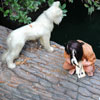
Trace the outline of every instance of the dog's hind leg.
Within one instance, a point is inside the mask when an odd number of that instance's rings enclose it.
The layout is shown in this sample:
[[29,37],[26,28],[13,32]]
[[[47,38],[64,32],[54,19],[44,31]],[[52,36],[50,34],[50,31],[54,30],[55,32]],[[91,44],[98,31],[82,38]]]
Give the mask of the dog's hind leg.
[[54,48],[53,50],[53,47],[50,46],[50,35],[45,35],[40,38],[40,42],[48,52],[53,52]]
[[2,60],[2,62],[5,63],[6,59],[7,56],[9,51],[7,50],[2,54],[2,58],[1,56]]
[[12,69],[16,67],[17,66],[13,63],[14,59],[16,59],[19,55],[19,54],[21,51],[24,45],[25,44],[17,44],[15,48],[11,48],[10,46],[10,51],[7,56],[6,60],[7,62],[8,68],[11,68]]
[[[5,63],[7,55],[8,55],[9,51],[9,49],[7,49],[2,55],[2,62]],[[10,48],[10,45],[9,45],[11,41],[11,38],[8,37],[7,42],[6,40],[8,48]]]

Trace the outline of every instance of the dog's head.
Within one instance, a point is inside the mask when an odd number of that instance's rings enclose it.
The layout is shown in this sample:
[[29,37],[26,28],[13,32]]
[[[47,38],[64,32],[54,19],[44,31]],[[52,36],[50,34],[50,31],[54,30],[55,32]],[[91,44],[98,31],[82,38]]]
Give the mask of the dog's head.
[[59,24],[62,20],[63,16],[63,12],[59,6],[60,6],[60,3],[61,2],[57,1],[53,3],[51,7],[47,10],[46,9],[46,13],[48,16],[55,24]]

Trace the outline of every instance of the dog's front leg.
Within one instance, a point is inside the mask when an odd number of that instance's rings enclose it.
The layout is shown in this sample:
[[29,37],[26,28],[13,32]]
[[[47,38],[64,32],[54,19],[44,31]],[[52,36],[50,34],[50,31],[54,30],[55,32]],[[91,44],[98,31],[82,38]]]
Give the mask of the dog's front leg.
[[8,67],[8,68],[12,69],[16,67],[17,66],[13,63],[14,57],[13,58],[14,53],[13,52],[9,52],[9,53],[6,58],[7,63]]
[[48,52],[53,52],[54,48],[50,46],[50,35],[48,34],[49,35],[45,35],[40,38],[40,42]]

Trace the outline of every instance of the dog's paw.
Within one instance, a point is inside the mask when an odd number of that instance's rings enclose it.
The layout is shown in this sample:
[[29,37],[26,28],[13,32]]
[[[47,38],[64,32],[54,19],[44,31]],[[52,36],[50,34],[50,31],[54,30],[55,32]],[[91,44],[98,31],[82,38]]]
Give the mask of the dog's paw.
[[17,66],[13,63],[11,64],[10,65],[9,63],[8,68],[13,69]]
[[46,51],[51,52],[55,51],[54,50],[54,49],[55,48],[51,47]]

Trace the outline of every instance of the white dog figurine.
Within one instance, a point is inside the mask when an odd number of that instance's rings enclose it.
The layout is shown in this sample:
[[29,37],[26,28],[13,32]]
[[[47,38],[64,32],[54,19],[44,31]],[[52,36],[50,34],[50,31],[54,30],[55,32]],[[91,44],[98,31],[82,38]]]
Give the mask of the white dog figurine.
[[8,36],[7,41],[8,50],[4,53],[2,57],[2,61],[5,62],[6,60],[8,67],[12,69],[16,67],[16,66],[13,62],[13,60],[17,58],[22,49],[25,44],[26,41],[29,40],[34,40],[39,39],[41,44],[42,44],[47,51],[52,52],[53,50],[53,49],[50,45],[50,39],[51,33],[53,29],[54,26],[53,23],[58,24],[62,21],[63,16],[63,12],[62,11],[59,7],[60,6],[60,2],[59,1],[55,2],[54,2],[51,7],[44,11],[36,20],[37,21],[30,23],[32,24],[26,25],[11,32],[12,33]]

